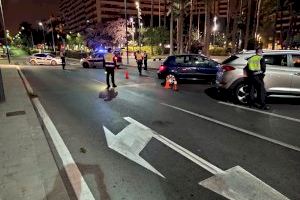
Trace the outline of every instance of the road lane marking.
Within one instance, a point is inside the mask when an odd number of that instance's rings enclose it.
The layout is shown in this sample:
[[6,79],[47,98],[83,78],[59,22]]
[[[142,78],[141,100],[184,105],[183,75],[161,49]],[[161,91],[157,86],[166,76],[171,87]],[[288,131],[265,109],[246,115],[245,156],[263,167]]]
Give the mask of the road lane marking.
[[[72,187],[78,200],[95,200],[95,199],[83,177],[81,173],[72,156],[61,137],[54,124],[43,107],[38,98],[32,98],[32,102],[38,113],[51,138],[54,145],[59,156],[62,161],[64,168],[69,180]],[[34,94],[33,90],[23,73],[17,65],[17,69],[19,72],[20,76],[24,83],[26,89],[30,94]]]
[[134,124],[144,129],[152,132],[152,136],[170,148],[174,150],[183,156],[187,158],[201,167],[205,169],[213,174],[221,173],[224,171],[210,163],[205,160],[201,158],[195,154],[187,150],[174,142],[163,136],[159,134],[151,129],[147,127],[135,120],[129,117],[128,117],[123,118],[132,124]]
[[274,113],[264,111],[255,109],[249,108],[243,106],[237,105],[231,103],[223,102],[219,101],[218,103],[229,106],[234,107],[240,108],[241,109],[248,110],[250,111],[259,113],[268,115],[284,119],[300,123],[300,119],[295,118],[282,115]]
[[60,135],[56,128],[54,124],[41,104],[38,98],[33,98],[32,101],[34,104],[46,128],[59,155],[62,161],[65,170],[74,191],[76,195],[77,199],[82,200],[93,200],[95,199],[83,177],[70,152],[69,151]]
[[161,103],[161,105],[163,105],[189,114],[206,120],[223,126],[229,128],[233,129],[240,132],[244,133],[248,135],[256,137],[269,142],[275,144],[297,151],[300,151],[300,147],[292,145],[276,140],[253,132],[236,126],[220,121],[197,113],[180,108],[176,106],[170,105],[165,103]]
[[241,167],[240,166],[236,166],[225,171],[212,164],[186,149],[137,121],[129,117],[124,117],[130,124],[121,131],[117,135],[113,134],[110,130],[103,126],[107,142],[108,147],[156,174],[164,178],[166,178],[139,155],[153,137],[165,145],[214,175],[213,176],[198,183],[200,185],[209,189],[229,199],[241,200],[242,199],[261,199],[284,200],[289,199]]

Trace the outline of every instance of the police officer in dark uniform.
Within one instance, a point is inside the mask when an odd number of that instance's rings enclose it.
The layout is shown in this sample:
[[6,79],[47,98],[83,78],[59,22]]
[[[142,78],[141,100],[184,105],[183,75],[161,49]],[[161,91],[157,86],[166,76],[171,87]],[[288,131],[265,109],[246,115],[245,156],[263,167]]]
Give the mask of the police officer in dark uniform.
[[262,49],[260,47],[256,49],[256,54],[248,59],[248,62],[246,68],[248,78],[249,88],[250,93],[249,96],[249,100],[248,102],[250,107],[254,106],[255,104],[255,90],[257,93],[257,99],[259,104],[259,108],[262,109],[267,110],[271,109],[267,106],[265,102],[266,96],[266,92],[263,79],[264,79],[266,68],[266,66],[264,58],[262,57],[262,53],[263,53]]

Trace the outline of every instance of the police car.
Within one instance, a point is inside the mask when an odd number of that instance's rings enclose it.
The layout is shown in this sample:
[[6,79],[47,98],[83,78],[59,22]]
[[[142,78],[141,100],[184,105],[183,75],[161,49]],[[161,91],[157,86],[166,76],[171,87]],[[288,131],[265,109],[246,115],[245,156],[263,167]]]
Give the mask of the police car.
[[[83,68],[87,68],[94,67],[94,68],[99,67],[103,67],[104,57],[105,53],[107,53],[107,51],[105,50],[100,50],[95,52],[94,52],[89,56],[80,60],[80,62],[83,67]],[[116,64],[117,68],[119,68],[122,64],[122,59],[121,55],[119,51],[114,51],[114,60]]]

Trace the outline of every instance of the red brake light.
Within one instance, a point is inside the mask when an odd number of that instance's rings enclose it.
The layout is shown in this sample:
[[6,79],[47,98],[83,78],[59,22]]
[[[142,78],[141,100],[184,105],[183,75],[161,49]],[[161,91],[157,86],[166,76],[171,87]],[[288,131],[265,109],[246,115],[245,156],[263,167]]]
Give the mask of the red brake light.
[[229,65],[223,65],[222,68],[224,71],[230,71],[235,70],[235,68]]
[[166,68],[166,66],[162,65],[159,67],[159,71],[164,71]]

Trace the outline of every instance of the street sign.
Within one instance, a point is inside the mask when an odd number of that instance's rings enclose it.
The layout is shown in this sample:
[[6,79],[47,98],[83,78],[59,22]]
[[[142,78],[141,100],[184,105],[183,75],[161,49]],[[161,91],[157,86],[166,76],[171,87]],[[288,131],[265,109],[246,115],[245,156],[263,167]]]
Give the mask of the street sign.
[[156,174],[164,178],[165,178],[161,173],[139,155],[141,151],[142,151],[153,137],[175,151],[193,162],[214,175],[214,176],[200,182],[199,184],[229,199],[234,199],[239,200],[244,199],[263,200],[267,199],[278,200],[285,200],[289,199],[268,185],[239,166],[237,166],[225,171],[212,164],[186,149],[142,124],[135,120],[129,117],[123,118],[130,123],[129,125],[116,135],[104,126],[103,127],[107,141],[108,147],[116,151],[122,155],[144,167]]

